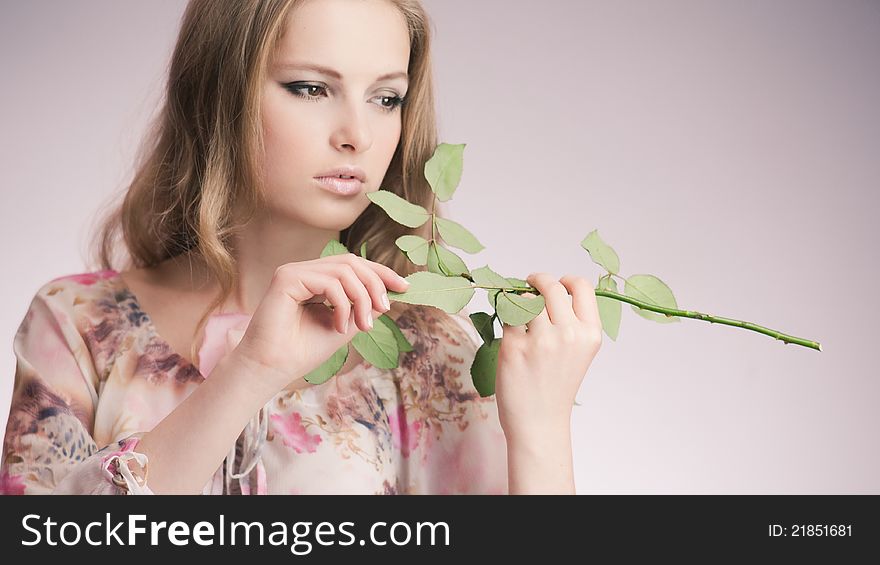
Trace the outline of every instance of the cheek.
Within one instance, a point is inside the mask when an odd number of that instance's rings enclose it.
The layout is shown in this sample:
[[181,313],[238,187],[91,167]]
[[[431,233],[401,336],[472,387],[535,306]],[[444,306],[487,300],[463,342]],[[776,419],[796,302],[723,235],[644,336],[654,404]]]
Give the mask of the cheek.
[[393,153],[399,143],[401,137],[402,127],[399,117],[394,123],[387,145],[389,147],[391,147],[391,153]]
[[288,163],[304,152],[314,138],[313,125],[276,101],[268,105],[262,113],[263,125],[263,137],[269,168],[274,168],[283,163]]

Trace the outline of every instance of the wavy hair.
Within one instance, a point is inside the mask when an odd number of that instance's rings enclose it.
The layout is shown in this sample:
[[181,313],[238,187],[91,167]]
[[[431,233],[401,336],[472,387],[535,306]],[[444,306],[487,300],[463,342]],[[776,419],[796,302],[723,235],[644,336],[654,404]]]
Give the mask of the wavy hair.
[[[153,267],[184,252],[199,257],[221,289],[200,320],[194,334],[191,358],[195,359],[195,339],[216,307],[224,304],[237,282],[231,238],[264,203],[265,191],[261,178],[263,146],[260,104],[264,74],[284,33],[287,14],[304,0],[191,0],[186,8],[170,63],[161,106],[140,146],[134,173],[120,204],[111,203],[93,235],[89,251],[91,268],[122,270]],[[401,113],[401,137],[381,187],[442,215],[424,175],[424,165],[438,145],[432,69],[430,20],[419,0],[386,0],[402,12],[408,27],[410,40],[409,87]],[[415,230],[396,223],[373,203],[340,236],[340,241],[355,254],[365,242],[369,259],[387,265],[403,276],[425,269],[410,262],[394,243],[399,236],[409,234],[431,238],[430,222]],[[122,247],[121,259],[113,254]]]

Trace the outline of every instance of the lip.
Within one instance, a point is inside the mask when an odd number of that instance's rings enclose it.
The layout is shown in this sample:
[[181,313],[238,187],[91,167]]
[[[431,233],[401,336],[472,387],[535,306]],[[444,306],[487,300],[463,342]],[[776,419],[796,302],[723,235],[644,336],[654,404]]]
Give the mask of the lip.
[[365,172],[359,167],[352,165],[344,165],[346,166],[337,167],[333,169],[322,172],[315,176],[315,178],[330,177],[334,177],[340,175],[351,176],[357,179],[362,183],[366,182]]
[[351,195],[356,194],[362,191],[365,183],[356,178],[350,179],[342,179],[330,176],[316,177],[315,180],[320,187],[334,193],[344,195]]

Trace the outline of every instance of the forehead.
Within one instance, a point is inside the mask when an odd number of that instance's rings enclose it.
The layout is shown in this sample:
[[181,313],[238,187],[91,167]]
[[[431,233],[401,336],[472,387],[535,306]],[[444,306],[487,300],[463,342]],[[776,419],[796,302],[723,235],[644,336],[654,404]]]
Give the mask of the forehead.
[[396,7],[385,0],[308,0],[295,8],[288,15],[283,34],[276,48],[273,64],[277,67],[290,63],[312,63],[338,70],[346,79],[372,79],[389,71],[407,71],[409,56],[409,35],[405,18]]

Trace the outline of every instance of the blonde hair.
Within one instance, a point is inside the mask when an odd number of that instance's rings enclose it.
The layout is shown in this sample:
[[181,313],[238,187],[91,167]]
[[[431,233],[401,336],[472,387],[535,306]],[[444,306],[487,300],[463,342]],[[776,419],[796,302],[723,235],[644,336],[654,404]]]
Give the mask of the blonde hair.
[[[237,283],[230,237],[245,225],[264,202],[264,188],[260,176],[263,147],[260,106],[262,78],[284,33],[287,14],[304,0],[191,0],[186,8],[170,65],[162,106],[141,145],[135,173],[122,199],[99,223],[89,248],[93,268],[121,270],[151,267],[185,252],[200,257],[221,291],[202,316],[194,333],[191,357],[196,363],[196,338],[213,310],[224,303]],[[422,169],[439,142],[437,133],[430,47],[430,21],[419,0],[387,0],[402,12],[410,35],[409,86],[401,112],[402,134],[381,187],[440,214],[439,204],[434,208],[434,197]],[[412,264],[394,243],[400,235],[411,234],[431,238],[431,222],[412,230],[393,221],[377,205],[369,205],[351,226],[340,232],[340,241],[352,252],[359,253],[360,245],[366,241],[368,259],[387,265],[403,276],[426,269]],[[120,231],[126,253],[117,269],[113,254]]]

